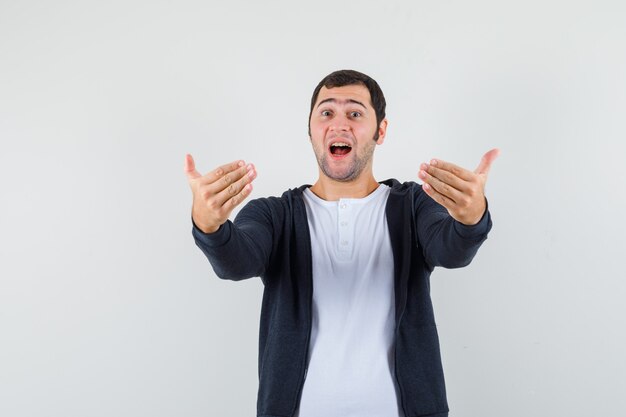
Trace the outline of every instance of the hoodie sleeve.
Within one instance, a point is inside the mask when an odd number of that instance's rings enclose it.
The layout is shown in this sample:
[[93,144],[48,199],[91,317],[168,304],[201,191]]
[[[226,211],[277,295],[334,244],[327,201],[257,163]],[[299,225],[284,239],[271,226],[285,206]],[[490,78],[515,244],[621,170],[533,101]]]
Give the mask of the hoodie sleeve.
[[481,219],[477,224],[469,226],[461,223],[452,218],[445,207],[436,202],[422,190],[421,186],[415,184],[416,189],[414,197],[414,213],[419,244],[422,248],[423,254],[427,262],[431,267],[440,266],[447,268],[458,268],[468,265],[472,260],[481,244],[487,239],[487,235],[492,226],[491,216],[487,207]]
[[216,232],[207,234],[203,232],[193,223],[192,234],[196,244],[207,257],[218,277],[231,280],[240,280],[263,275],[268,265],[272,249],[274,231],[271,210],[266,199],[252,200],[243,207],[233,222],[229,220],[221,226]]

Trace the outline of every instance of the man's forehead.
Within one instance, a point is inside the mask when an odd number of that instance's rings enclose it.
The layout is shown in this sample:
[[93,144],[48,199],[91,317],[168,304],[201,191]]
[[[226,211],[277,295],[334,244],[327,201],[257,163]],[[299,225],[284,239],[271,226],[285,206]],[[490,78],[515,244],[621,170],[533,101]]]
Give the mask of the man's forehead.
[[353,102],[363,103],[367,106],[372,106],[369,90],[364,85],[358,84],[350,85],[339,87],[328,88],[324,86],[320,89],[318,96],[316,106],[323,101],[330,101],[341,104]]

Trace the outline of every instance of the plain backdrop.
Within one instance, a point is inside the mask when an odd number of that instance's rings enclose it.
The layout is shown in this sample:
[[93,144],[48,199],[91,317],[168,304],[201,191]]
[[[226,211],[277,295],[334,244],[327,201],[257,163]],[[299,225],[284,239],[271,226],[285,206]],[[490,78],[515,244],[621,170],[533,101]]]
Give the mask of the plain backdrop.
[[314,1],[60,1],[0,0],[0,415],[8,417],[47,416],[253,416],[256,409],[258,321],[263,286],[258,277],[238,283],[219,280],[191,237],[191,193],[183,172],[184,154],[192,152],[202,173],[237,158],[256,163],[258,174],[253,197],[273,195],[316,179],[317,168],[306,132],[311,92],[322,77],[335,70],[351,67],[377,79],[387,97],[389,126],[386,142],[375,151],[376,179],[416,180],[420,163],[437,156],[474,170],[484,152],[495,146],[502,151],[492,168],[486,189],[495,227],[469,268],[434,271],[432,287],[451,411],[453,417],[616,416],[625,410],[626,276],[620,263],[625,259],[626,5],[621,1]]

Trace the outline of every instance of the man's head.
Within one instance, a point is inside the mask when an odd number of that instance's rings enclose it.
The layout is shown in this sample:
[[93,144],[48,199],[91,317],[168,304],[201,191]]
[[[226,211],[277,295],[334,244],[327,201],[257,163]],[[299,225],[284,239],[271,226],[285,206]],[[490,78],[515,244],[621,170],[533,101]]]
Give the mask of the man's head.
[[[380,126],[381,122],[385,119],[386,101],[383,93],[377,82],[367,75],[357,71],[351,70],[340,70],[331,73],[322,79],[314,90],[311,100],[308,128],[309,138],[311,134],[310,124],[312,112],[318,98],[320,90],[324,87],[328,89],[338,87],[353,85],[362,85],[366,87],[370,95],[370,104],[375,111],[377,126]],[[375,142],[378,138],[378,130],[373,138]]]
[[384,113],[385,101],[381,91],[376,82],[366,75],[353,71],[344,70],[330,74],[320,83],[314,92],[309,120],[309,135],[322,175],[333,180],[343,182],[351,182],[360,178],[366,173],[366,178],[371,178],[374,147],[383,143],[386,134],[387,120]]

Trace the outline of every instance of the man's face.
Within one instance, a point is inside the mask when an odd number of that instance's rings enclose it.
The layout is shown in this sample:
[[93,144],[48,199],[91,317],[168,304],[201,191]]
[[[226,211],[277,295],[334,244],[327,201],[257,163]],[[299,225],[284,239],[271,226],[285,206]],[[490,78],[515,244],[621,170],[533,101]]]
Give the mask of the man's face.
[[[372,106],[369,91],[364,85],[359,84],[332,88],[322,87],[318,96],[311,115],[310,124],[312,145],[320,168],[324,175],[332,179],[345,182],[355,180],[366,169],[371,170],[373,153],[376,144],[382,144],[384,139],[387,121],[383,120],[380,127],[377,126],[375,110]],[[373,140],[378,128],[379,136],[377,141]]]

